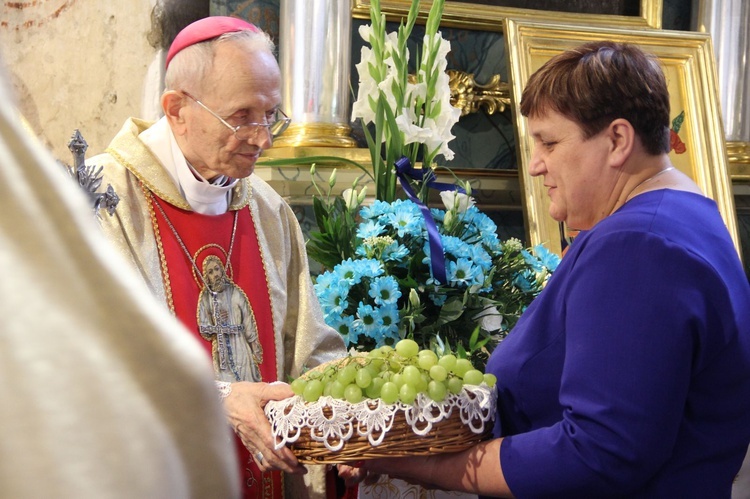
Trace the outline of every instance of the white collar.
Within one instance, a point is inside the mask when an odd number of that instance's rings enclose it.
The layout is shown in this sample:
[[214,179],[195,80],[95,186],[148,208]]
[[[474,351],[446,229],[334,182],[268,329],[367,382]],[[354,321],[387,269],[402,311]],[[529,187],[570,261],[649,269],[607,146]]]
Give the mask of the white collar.
[[165,168],[186,200],[195,212],[207,215],[217,215],[225,213],[228,208],[232,190],[240,179],[234,179],[227,185],[222,185],[229,177],[223,176],[216,179],[217,185],[212,184],[203,178],[186,160],[175,139],[166,117],[162,118],[138,136],[141,140],[154,154]]

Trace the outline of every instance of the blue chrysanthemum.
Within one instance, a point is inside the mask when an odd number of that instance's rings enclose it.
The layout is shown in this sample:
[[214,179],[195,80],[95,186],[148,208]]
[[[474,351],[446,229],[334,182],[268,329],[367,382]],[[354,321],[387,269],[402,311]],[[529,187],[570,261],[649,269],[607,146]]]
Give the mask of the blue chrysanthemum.
[[382,334],[381,330],[383,323],[382,318],[377,310],[371,305],[360,302],[357,311],[357,318],[353,321],[353,326],[359,334],[364,335],[373,339],[377,342],[381,340]]
[[384,214],[391,213],[393,209],[392,204],[384,201],[376,200],[370,206],[365,206],[360,210],[359,214],[361,218],[366,219],[375,219],[379,217]]
[[518,274],[512,283],[523,292],[527,293],[532,291],[532,286],[535,281],[535,276],[533,271],[526,269]]
[[422,230],[423,220],[420,215],[407,207],[403,205],[386,216],[385,219],[386,224],[395,230],[399,237],[404,237],[408,234],[420,234]]
[[357,237],[361,239],[365,239],[369,237],[373,237],[381,235],[385,231],[385,227],[378,222],[374,220],[368,220],[364,222],[359,224],[356,233]]
[[383,326],[382,327],[383,338],[385,339],[390,338],[396,340],[400,339],[398,334],[399,330],[399,324],[400,318],[398,309],[396,303],[381,306],[379,311]]
[[397,280],[392,276],[383,276],[373,280],[370,285],[369,294],[374,300],[376,304],[380,305],[395,304],[397,300],[401,297],[401,292]]
[[470,247],[470,257],[474,264],[480,267],[484,273],[488,272],[492,266],[493,263],[490,255],[483,247],[476,245]]
[[560,256],[555,253],[551,252],[548,248],[540,244],[534,247],[534,252],[540,263],[550,271],[554,272],[561,261]]
[[446,301],[448,296],[444,293],[430,293],[429,296],[430,300],[438,307],[442,307]]
[[326,271],[315,278],[315,282],[314,287],[316,293],[320,293],[331,285],[339,282],[339,277],[335,273],[330,271]]
[[430,211],[431,215],[438,225],[444,221],[445,214],[445,210],[435,208],[431,208]]
[[469,259],[465,258],[459,258],[456,262],[449,261],[447,265],[447,278],[451,284],[466,286],[470,286],[476,284],[478,269],[473,265]]
[[357,274],[364,277],[372,278],[377,277],[383,274],[384,270],[382,263],[375,259],[369,259],[360,259],[354,261],[354,267]]
[[326,323],[341,334],[346,345],[356,344],[358,338],[353,326],[354,320],[355,320],[353,316],[331,316],[326,319]]
[[521,253],[527,265],[535,272],[540,272],[544,269],[543,265],[539,259],[527,250],[523,249]]
[[399,262],[403,261],[405,265],[409,263],[407,257],[409,254],[409,249],[403,245],[395,241],[385,248],[382,254],[383,260],[388,261],[394,261]]
[[341,280],[347,281],[350,286],[354,285],[360,282],[362,277],[361,273],[358,269],[357,261],[353,261],[351,258],[341,262],[341,263],[335,266],[333,270]]
[[441,236],[441,239],[445,253],[453,256],[457,258],[471,258],[471,248],[466,242],[459,238],[454,236]]
[[[463,300],[467,310],[476,310],[489,301],[498,302],[498,308],[506,307],[502,294],[512,283],[516,292],[528,293],[521,299],[530,301],[542,287],[545,270],[554,271],[560,258],[542,246],[526,251],[519,240],[500,241],[494,221],[473,206],[461,213],[450,212],[455,217],[450,236],[444,233],[445,211],[437,209],[430,210],[439,230],[442,245],[439,263],[444,263],[448,282],[438,283],[434,280],[430,246],[423,214],[415,203],[409,200],[397,200],[391,203],[376,201],[360,210],[361,221],[356,228],[355,258],[344,261],[316,278],[314,288],[321,304],[326,322],[340,333],[349,346],[392,344],[413,325],[401,324],[400,314],[416,303],[427,306],[422,326],[433,327],[441,334],[456,328],[471,330],[474,317],[462,316],[444,326],[435,323],[446,303]],[[501,310],[510,328],[525,304],[514,300],[507,310]],[[406,296],[411,292],[416,293],[412,303]],[[509,270],[519,268],[523,269],[512,275]]]
[[334,314],[342,314],[349,304],[347,300],[348,296],[349,286],[344,282],[337,282],[330,285],[317,293],[322,310],[325,315]]

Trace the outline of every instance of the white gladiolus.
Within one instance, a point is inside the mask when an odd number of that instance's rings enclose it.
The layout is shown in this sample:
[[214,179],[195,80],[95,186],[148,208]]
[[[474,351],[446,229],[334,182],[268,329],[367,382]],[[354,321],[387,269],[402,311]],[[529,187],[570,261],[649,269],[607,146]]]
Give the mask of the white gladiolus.
[[352,119],[361,118],[367,123],[375,121],[375,112],[370,103],[371,100],[377,100],[379,96],[379,89],[376,80],[370,76],[369,67],[374,64],[375,57],[371,49],[364,47],[361,50],[361,62],[355,66],[359,74],[364,76],[360,77],[359,86],[359,98],[354,102],[352,112]]
[[[402,92],[406,97],[403,109],[398,109],[392,86],[400,84],[399,76],[406,68],[398,68],[392,56],[398,44],[396,32],[386,33],[383,43],[384,61],[377,61],[375,53],[369,47],[362,47],[360,62],[355,65],[359,76],[359,86],[358,95],[352,110],[352,119],[362,118],[365,123],[373,123],[375,119],[375,110],[371,104],[379,98],[379,89],[383,92],[387,102],[397,120],[400,130],[405,134],[404,143],[424,142],[423,137],[430,136],[428,149],[436,150],[442,141],[446,145],[440,149],[441,153],[452,158],[453,154],[446,144],[455,137],[449,131],[460,117],[460,109],[450,106],[450,95],[449,78],[445,70],[447,66],[447,55],[450,50],[450,43],[438,33],[431,41],[426,35],[423,40],[425,53],[422,58],[426,66],[429,51],[437,50],[432,68],[421,67],[418,74],[419,78],[417,83],[408,83]],[[433,89],[432,102],[423,104],[424,108],[415,113],[417,100],[424,102],[427,96],[426,79],[426,71],[438,73],[436,84]],[[364,25],[359,27],[359,34],[365,41],[370,42],[373,35],[372,25]],[[384,63],[387,72],[381,81],[376,81],[370,69]],[[425,111],[433,110],[439,101],[441,110],[434,116],[427,116],[422,127],[419,123],[419,117]],[[401,60],[408,60],[410,51],[406,50]]]
[[406,112],[396,116],[396,121],[398,128],[402,133],[404,137],[404,144],[417,143],[427,143],[430,139],[432,135],[431,130],[420,127],[414,123],[414,121],[410,118],[409,113]]
[[372,26],[368,24],[366,25],[361,25],[358,30],[360,37],[364,40],[369,42],[373,32],[372,30]]
[[[365,129],[371,139],[379,138],[385,145],[385,156],[378,147],[372,146],[374,177],[388,178],[391,186],[396,180],[390,174],[392,162],[405,155],[415,166],[419,157],[426,166],[432,166],[438,154],[451,161],[455,156],[448,143],[454,139],[451,129],[461,116],[461,111],[451,105],[449,78],[446,71],[450,43],[437,31],[444,4],[443,0],[434,0],[426,25],[426,32],[422,39],[422,46],[417,49],[416,79],[408,73],[409,52],[406,41],[417,15],[419,0],[413,0],[408,19],[396,32],[385,32],[385,19],[376,1],[371,8],[372,24],[359,27],[359,34],[370,47],[361,48],[361,61],[356,65],[359,81],[357,96],[352,108],[351,119],[361,119],[365,126],[375,124],[378,128],[373,136]],[[376,197],[380,199],[382,185],[376,180]],[[384,114],[377,117],[379,107]],[[393,137],[396,129],[401,136]],[[393,186],[389,192],[396,192]]]

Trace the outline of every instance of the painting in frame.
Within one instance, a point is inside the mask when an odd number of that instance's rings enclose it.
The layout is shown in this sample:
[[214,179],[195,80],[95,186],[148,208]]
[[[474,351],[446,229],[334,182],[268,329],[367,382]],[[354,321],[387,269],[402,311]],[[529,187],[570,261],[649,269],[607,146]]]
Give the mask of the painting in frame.
[[[589,26],[603,26],[647,28],[661,28],[663,0],[624,0],[617,1],[599,0],[590,2],[591,14],[582,8],[578,12],[566,7],[571,3],[564,0],[446,0],[441,25],[451,27],[479,30],[502,31],[505,18],[555,21],[565,23],[578,23]],[[396,21],[405,18],[411,4],[411,0],[380,0],[381,10],[389,20]],[[369,19],[370,0],[352,0],[352,16],[361,19]],[[422,0],[420,7],[420,16],[425,20],[432,1]],[[559,11],[554,9],[556,4],[561,6]],[[508,5],[524,5],[523,8]]]
[[[707,196],[715,200],[738,250],[740,246],[719,102],[715,61],[710,36],[704,33],[676,31],[633,30],[544,23],[508,19],[505,32],[511,77],[511,97],[513,102],[520,102],[522,91],[529,76],[554,55],[589,41],[608,40],[635,44],[659,58],[667,78],[671,104],[673,148],[669,157],[674,166],[691,177]],[[562,253],[565,229],[548,214],[549,200],[541,177],[531,177],[528,170],[533,145],[525,118],[521,116],[517,105],[513,107],[519,163],[519,176],[523,195],[528,239],[531,244],[547,243],[551,250]]]

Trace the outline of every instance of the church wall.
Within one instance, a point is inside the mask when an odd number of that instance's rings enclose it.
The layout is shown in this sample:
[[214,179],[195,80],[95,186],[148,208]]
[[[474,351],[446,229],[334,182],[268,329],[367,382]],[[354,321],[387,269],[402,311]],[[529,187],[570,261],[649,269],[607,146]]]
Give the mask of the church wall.
[[[278,0],[239,2],[220,0],[122,0],[115,2],[104,2],[96,0],[49,0],[42,2],[3,2],[0,6],[0,52],[19,103],[20,110],[34,131],[59,159],[70,161],[66,145],[73,130],[79,128],[90,145],[88,155],[102,151],[128,116],[155,118],[158,112],[158,92],[160,88],[160,65],[159,49],[171,40],[172,28],[158,25],[158,19],[152,20],[152,11],[155,4],[168,13],[177,28],[209,13],[209,3],[215,14],[222,7],[242,17],[262,17],[254,20],[273,33],[278,21]],[[666,0],[665,18],[670,4],[678,0]]]
[[126,117],[138,114],[142,106],[144,78],[156,51],[146,39],[151,26],[150,16],[152,0],[120,0],[114,3],[95,0],[51,0],[42,2],[3,2],[0,8],[0,45],[4,62],[22,113],[41,140],[52,149],[55,156],[68,162],[72,159],[66,145],[74,129],[79,128],[90,146],[89,153],[101,151],[119,128]]

